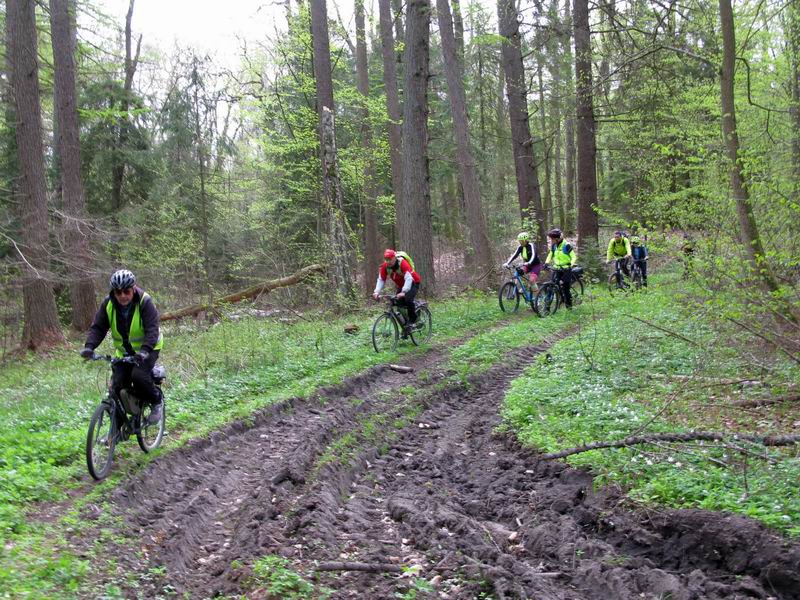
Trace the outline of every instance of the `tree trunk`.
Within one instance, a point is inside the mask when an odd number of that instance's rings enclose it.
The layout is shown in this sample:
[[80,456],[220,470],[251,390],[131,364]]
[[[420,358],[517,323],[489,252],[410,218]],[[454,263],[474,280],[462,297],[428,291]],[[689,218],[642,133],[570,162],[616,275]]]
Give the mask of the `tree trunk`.
[[379,19],[383,65],[383,79],[386,98],[387,112],[389,118],[388,133],[391,168],[392,190],[394,194],[396,207],[401,204],[403,180],[402,173],[402,148],[401,113],[398,90],[394,42],[392,30],[392,19],[390,7],[390,0],[378,0],[379,6]]
[[24,314],[23,347],[35,350],[46,349],[64,341],[59,324],[56,304],[51,285],[48,279],[48,222],[47,197],[42,137],[35,6],[34,0],[6,0],[6,17],[9,21],[9,47],[12,58],[11,83],[17,117],[16,136],[20,169],[20,216],[22,231],[22,244],[19,250],[23,265],[23,292]]
[[496,92],[495,123],[495,151],[494,172],[496,215],[506,215],[505,206],[506,170],[504,162],[504,158],[503,145],[499,142],[506,136],[506,131],[502,124],[505,118],[505,104],[504,100],[505,88],[504,73],[501,65],[498,62],[498,84]]
[[734,97],[735,54],[736,50],[735,41],[734,17],[730,0],[719,0],[721,30],[723,43],[723,57],[720,82],[721,86],[722,131],[727,151],[729,164],[729,176],[731,191],[735,201],[740,227],[740,238],[753,272],[759,276],[763,284],[772,291],[777,291],[777,284],[769,273],[752,206],[738,157],[739,147]]
[[595,211],[597,202],[595,119],[593,109],[592,70],[592,55],[590,33],[588,0],[574,0],[574,21],[576,80],[577,155],[578,217],[577,229],[580,252],[584,257],[584,262],[592,269],[597,268],[598,240],[598,217]]
[[572,0],[565,0],[564,7],[565,12],[561,40],[562,48],[565,58],[562,64],[565,70],[565,98],[568,98],[566,109],[565,128],[565,185],[566,189],[565,198],[565,231],[573,232],[575,228],[576,205],[575,201],[576,179],[575,169],[576,157],[574,123],[574,88],[572,74],[572,38],[570,34],[572,30],[572,22],[570,6]]
[[361,130],[362,145],[365,157],[364,170],[364,182],[365,210],[364,225],[365,237],[364,284],[367,294],[372,291],[380,260],[380,249],[378,245],[378,233],[376,209],[376,198],[377,194],[372,156],[372,135],[367,104],[369,93],[369,79],[365,25],[364,5],[363,0],[356,0],[355,7],[356,39],[356,65],[358,90],[364,99],[360,117],[362,121]]
[[315,76],[317,96],[317,108],[320,118],[320,136],[324,214],[326,229],[326,246],[325,251],[330,258],[332,284],[343,300],[351,300],[354,296],[353,280],[351,275],[350,260],[351,256],[347,233],[347,226],[343,204],[343,197],[338,170],[335,131],[334,104],[328,26],[326,4],[325,0],[311,0],[311,23],[313,43]]
[[135,55],[132,50],[132,33],[131,26],[135,0],[130,0],[129,8],[126,16],[125,35],[125,62],[124,66],[125,74],[123,93],[119,111],[122,115],[118,130],[116,146],[112,151],[114,158],[114,165],[112,169],[112,209],[115,213],[122,208],[122,191],[126,166],[125,154],[128,136],[130,97],[132,89],[133,79],[137,68],[141,45],[142,37],[138,39]]
[[553,188],[554,200],[557,207],[559,226],[562,230],[566,229],[566,219],[562,186],[562,140],[561,107],[562,98],[561,77],[561,67],[559,63],[561,59],[561,54],[559,49],[562,25],[559,18],[558,0],[552,0],[549,10],[549,17],[551,28],[558,33],[551,36],[547,51],[550,55],[549,68],[552,83],[551,102],[554,131],[553,176],[554,174]]
[[96,308],[95,290],[91,272],[91,263],[88,238],[82,230],[86,214],[83,183],[81,173],[78,113],[76,103],[75,70],[72,20],[70,0],[50,0],[50,16],[54,66],[54,90],[58,90],[55,111],[55,121],[58,125],[58,135],[54,143],[60,157],[60,168],[63,198],[63,211],[66,215],[66,248],[68,256],[67,268],[69,276],[69,288],[72,313],[72,327],[79,331],[86,331],[92,322]]
[[792,129],[791,139],[792,149],[792,162],[793,188],[796,195],[800,190],[800,0],[792,0],[790,6],[787,18],[788,22],[787,31],[790,53],[790,82],[791,96],[790,113]]
[[537,234],[537,244],[542,248],[546,243],[544,217],[542,213],[542,203],[537,164],[535,158],[530,130],[525,78],[517,12],[514,0],[498,0],[499,34],[505,39],[502,45],[502,61],[505,74],[514,159],[520,210],[523,221],[533,219]]
[[428,153],[428,104],[427,91],[429,72],[430,7],[429,0],[409,0],[407,4],[405,53],[403,62],[405,71],[403,132],[403,188],[402,201],[398,202],[397,221],[400,245],[414,257],[416,267],[422,278],[422,287],[430,294],[436,293],[433,257]]
[[545,174],[544,179],[543,210],[545,217],[546,226],[548,227],[554,222],[551,185],[551,144],[549,140],[546,113],[546,105],[543,80],[543,72],[544,52],[540,51],[537,61],[537,76],[539,88],[539,105],[543,160]]
[[453,30],[453,22],[450,11],[449,0],[437,0],[437,10],[446,78],[453,122],[453,130],[456,143],[458,167],[463,191],[467,222],[475,264],[482,274],[491,268],[491,254],[488,241],[475,159],[470,145],[469,126],[463,77],[463,67],[460,59]]
[[197,60],[195,59],[192,72],[193,95],[195,128],[195,140],[198,164],[198,172],[200,188],[200,234],[202,243],[203,257],[204,280],[203,285],[208,304],[214,304],[211,282],[211,271],[209,241],[210,224],[208,195],[206,190],[207,170],[207,161],[203,131],[201,124],[199,89],[201,85],[200,75],[197,69]]

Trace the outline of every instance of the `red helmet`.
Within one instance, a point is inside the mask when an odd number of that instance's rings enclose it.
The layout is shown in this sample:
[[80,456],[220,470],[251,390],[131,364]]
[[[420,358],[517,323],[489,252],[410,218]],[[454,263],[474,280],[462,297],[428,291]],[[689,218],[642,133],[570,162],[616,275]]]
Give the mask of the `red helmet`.
[[395,250],[391,249],[386,249],[384,253],[384,258],[386,262],[388,262],[392,261],[396,258],[396,254]]

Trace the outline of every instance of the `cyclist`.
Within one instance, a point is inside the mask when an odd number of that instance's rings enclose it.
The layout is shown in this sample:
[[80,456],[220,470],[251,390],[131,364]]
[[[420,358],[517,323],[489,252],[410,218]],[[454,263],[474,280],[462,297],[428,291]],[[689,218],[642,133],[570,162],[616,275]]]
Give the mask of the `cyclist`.
[[635,264],[639,266],[642,274],[642,285],[647,288],[647,267],[648,251],[646,245],[644,244],[639,236],[633,236],[630,238],[631,250],[631,255]]
[[693,269],[693,265],[694,243],[692,237],[688,234],[684,232],[684,240],[681,249],[683,253],[684,271],[683,278],[686,279],[690,276]]
[[[386,249],[384,253],[384,262],[380,267],[375,289],[372,296],[377,300],[385,284],[387,277],[391,277],[399,291],[396,295],[397,305],[406,309],[410,326],[417,322],[417,316],[414,301],[420,286],[421,278],[415,271],[403,253],[398,254],[394,249]],[[407,337],[406,331],[402,337]]]
[[536,293],[538,290],[537,282],[539,273],[543,266],[534,245],[530,243],[530,235],[526,232],[522,232],[517,235],[518,246],[514,254],[504,263],[503,267],[508,267],[516,258],[521,256],[523,262],[521,266],[522,271],[528,275],[532,292]]
[[553,278],[558,284],[562,292],[565,304],[568,309],[572,308],[571,286],[572,280],[571,268],[577,263],[577,254],[572,246],[564,240],[562,231],[556,228],[549,231],[547,235],[550,243],[549,251],[544,264],[553,264],[558,270],[553,271]]
[[84,349],[80,353],[83,358],[90,358],[110,329],[116,357],[135,356],[137,364],[120,363],[113,366],[112,387],[116,394],[132,383],[140,399],[153,405],[148,420],[149,425],[160,422],[163,407],[161,391],[153,382],[151,373],[163,344],[163,337],[160,331],[160,314],[150,296],[136,285],[136,279],[131,271],[123,269],[115,272],[110,279],[110,291],[108,296],[101,304],[90,327]]
[[607,265],[613,259],[618,260],[621,268],[626,276],[630,276],[627,259],[631,257],[631,247],[629,239],[623,235],[623,231],[617,230],[608,245],[607,254]]

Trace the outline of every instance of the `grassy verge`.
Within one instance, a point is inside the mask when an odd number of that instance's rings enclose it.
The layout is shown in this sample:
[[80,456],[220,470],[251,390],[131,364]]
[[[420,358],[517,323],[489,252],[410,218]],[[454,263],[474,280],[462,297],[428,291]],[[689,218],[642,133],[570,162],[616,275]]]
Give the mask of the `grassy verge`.
[[[561,340],[551,350],[552,361],[540,360],[513,384],[505,399],[504,424],[516,431],[521,440],[548,453],[597,440],[614,440],[645,432],[667,432],[700,429],[730,432],[797,433],[800,428],[800,409],[786,402],[753,409],[745,405],[764,396],[764,386],[753,383],[764,378],[762,366],[742,359],[739,350],[722,338],[706,322],[688,313],[675,290],[678,284],[654,278],[650,292],[615,300],[606,316],[582,328],[581,334]],[[697,507],[745,514],[792,535],[800,535],[800,463],[796,449],[770,450],[738,441],[725,444],[664,444],[591,451],[567,458],[572,465],[590,467],[598,476],[598,482],[614,482],[626,488],[634,499],[677,507]],[[769,366],[770,393],[776,393],[800,377],[797,367],[775,360]]]
[[[135,443],[121,444],[118,461],[110,479],[87,490],[83,450],[88,419],[107,385],[108,370],[104,363],[84,364],[77,356],[77,348],[67,348],[44,359],[32,355],[0,370],[0,591],[0,597],[52,597],[53,590],[68,590],[78,585],[90,562],[72,553],[64,539],[64,527],[80,527],[76,514],[81,505],[101,502],[105,493],[121,479],[153,458],[139,452]],[[209,328],[167,329],[163,358],[170,372],[167,387],[168,433],[164,452],[271,403],[290,397],[308,395],[395,355],[376,355],[371,346],[371,325],[380,309],[376,307],[372,312],[340,318],[307,315],[292,323],[251,319],[221,323]],[[509,318],[498,310],[496,298],[484,294],[432,304],[435,343],[446,341],[489,328]],[[67,502],[76,493],[81,496],[71,514],[59,521],[42,522],[41,513],[52,508],[50,503]],[[401,344],[397,354],[420,351],[410,344]],[[344,333],[344,325],[355,323],[359,328],[355,335]],[[29,526],[26,515],[29,510],[36,520],[34,527]],[[52,512],[56,516],[64,511],[56,508]]]

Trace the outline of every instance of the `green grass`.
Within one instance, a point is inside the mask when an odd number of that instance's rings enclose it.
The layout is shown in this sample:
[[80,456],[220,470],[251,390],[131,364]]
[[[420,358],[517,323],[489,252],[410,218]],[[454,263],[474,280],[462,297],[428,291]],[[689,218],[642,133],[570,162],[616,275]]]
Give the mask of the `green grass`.
[[[145,456],[134,442],[122,443],[112,475],[75,503],[70,519],[86,503],[101,501],[111,487],[161,453],[237,419],[247,418],[253,411],[286,398],[309,395],[322,386],[334,384],[373,365],[410,352],[425,351],[410,344],[401,344],[396,354],[376,355],[371,346],[371,324],[381,309],[377,306],[368,312],[340,318],[309,314],[293,323],[247,319],[236,322],[224,322],[203,330],[184,325],[166,327],[163,360],[168,369],[167,397],[168,431],[164,450]],[[13,597],[33,594],[42,597],[53,596],[52,590],[67,590],[59,565],[72,564],[75,582],[81,578],[83,560],[73,555],[60,534],[60,524],[28,526],[26,511],[39,511],[39,503],[66,501],[70,490],[85,483],[84,444],[89,417],[106,389],[109,369],[105,363],[85,363],[77,356],[78,346],[62,349],[44,358],[30,355],[0,368],[0,588]],[[481,331],[509,318],[498,310],[496,298],[490,295],[475,295],[432,304],[434,331],[433,343],[452,340],[473,331]],[[345,334],[343,328],[349,322],[360,326],[356,335]]]
[[[597,440],[617,440],[638,432],[683,431],[689,429],[740,430],[775,427],[775,422],[731,422],[731,416],[714,408],[715,401],[729,402],[714,396],[714,387],[687,385],[695,372],[711,373],[716,377],[741,377],[753,368],[741,363],[733,347],[722,343],[707,323],[687,313],[672,287],[658,288],[659,278],[655,277],[650,292],[613,300],[609,312],[594,325],[585,327],[580,336],[567,337],[551,348],[552,362],[541,359],[514,382],[506,397],[503,413],[505,426],[515,430],[522,441],[549,453]],[[648,446],[590,451],[567,458],[571,465],[589,467],[597,474],[597,483],[614,482],[626,488],[634,499],[678,507],[697,507],[745,514],[794,535],[800,534],[800,463],[794,449],[768,452],[774,465],[711,443],[679,446]],[[775,384],[783,377],[788,381],[798,380],[797,368],[776,363]],[[629,317],[625,313],[647,320],[693,341],[696,345]]]

